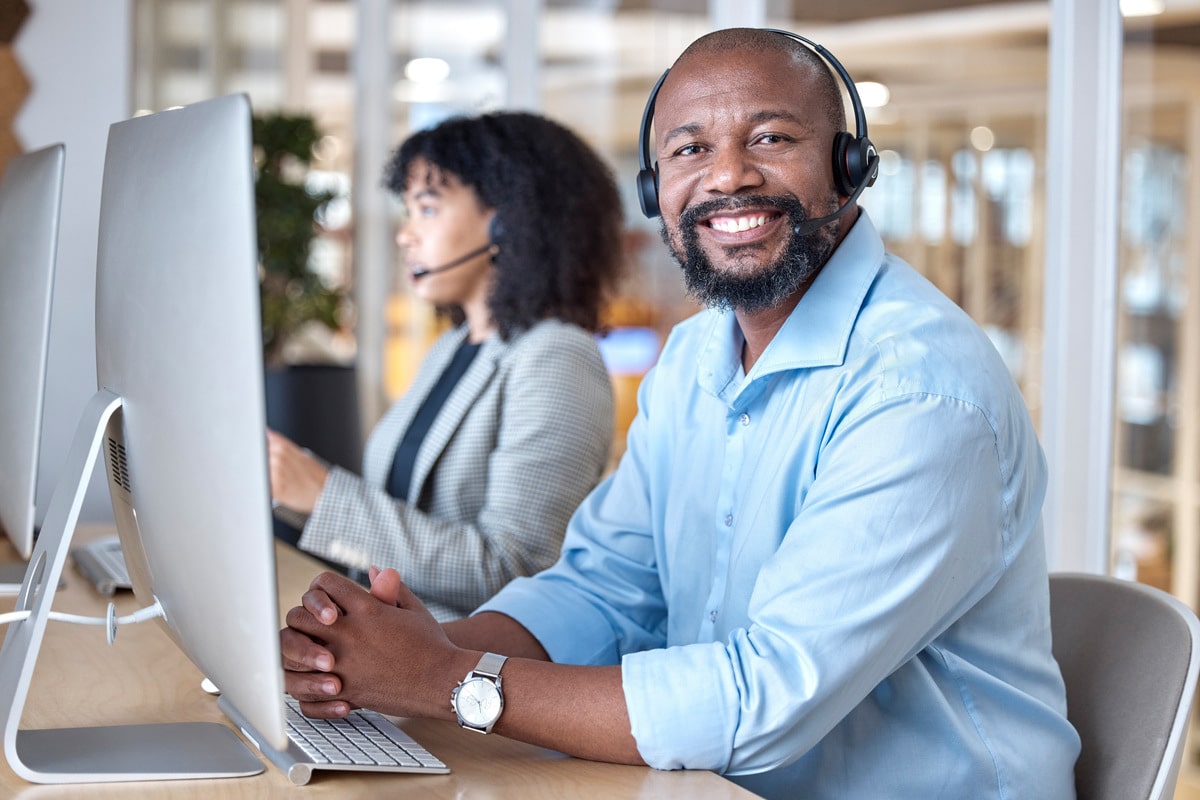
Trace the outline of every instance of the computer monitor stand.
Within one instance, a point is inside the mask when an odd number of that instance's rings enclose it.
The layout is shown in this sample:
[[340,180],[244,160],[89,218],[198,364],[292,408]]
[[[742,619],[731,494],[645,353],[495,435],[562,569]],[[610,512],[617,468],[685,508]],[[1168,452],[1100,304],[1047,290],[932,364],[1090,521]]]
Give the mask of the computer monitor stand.
[[108,425],[121,406],[121,397],[103,388],[94,395],[85,408],[65,463],[65,469],[53,494],[17,600],[16,610],[30,610],[28,619],[11,623],[0,654],[0,712],[3,716],[5,754],[13,771],[27,781],[49,784],[238,777],[258,774],[265,768],[245,743],[227,726],[209,721],[120,726],[20,730],[19,725],[54,594],[45,588],[58,586],[86,489]]
[[[11,597],[19,594],[28,573],[28,563],[24,561],[17,561],[13,562],[0,562],[0,597]],[[58,586],[61,587],[65,584],[60,580]]]

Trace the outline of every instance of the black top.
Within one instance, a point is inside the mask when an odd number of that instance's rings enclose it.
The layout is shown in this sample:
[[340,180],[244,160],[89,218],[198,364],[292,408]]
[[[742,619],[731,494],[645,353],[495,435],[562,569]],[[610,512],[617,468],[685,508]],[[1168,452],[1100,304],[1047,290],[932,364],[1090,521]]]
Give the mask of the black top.
[[408,501],[407,494],[417,453],[423,441],[447,399],[478,353],[480,345],[464,341],[428,395],[420,406],[397,448],[386,488],[390,495],[402,501]]

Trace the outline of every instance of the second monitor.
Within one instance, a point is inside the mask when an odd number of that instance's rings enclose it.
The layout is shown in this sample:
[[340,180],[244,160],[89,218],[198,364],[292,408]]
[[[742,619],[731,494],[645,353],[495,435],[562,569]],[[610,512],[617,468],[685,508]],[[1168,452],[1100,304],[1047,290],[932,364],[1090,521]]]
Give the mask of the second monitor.
[[57,144],[11,158],[0,181],[0,478],[0,525],[22,561],[0,563],[0,593],[14,593],[20,587],[33,546],[35,527],[35,498],[46,381],[51,307],[65,159],[64,145]]

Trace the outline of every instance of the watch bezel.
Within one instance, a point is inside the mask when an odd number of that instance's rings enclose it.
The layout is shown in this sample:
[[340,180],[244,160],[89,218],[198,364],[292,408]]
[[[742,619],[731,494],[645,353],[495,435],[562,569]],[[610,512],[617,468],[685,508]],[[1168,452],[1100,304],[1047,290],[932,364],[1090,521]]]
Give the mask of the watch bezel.
[[[493,677],[477,674],[473,671],[455,688],[452,697],[452,703],[459,725],[464,728],[484,733],[488,733],[499,719],[504,709],[504,700],[501,686],[502,678],[498,675]],[[487,684],[486,690],[494,694],[497,701],[495,714],[489,719],[476,722],[469,719],[460,706],[460,700],[463,696],[463,690],[471,683]]]

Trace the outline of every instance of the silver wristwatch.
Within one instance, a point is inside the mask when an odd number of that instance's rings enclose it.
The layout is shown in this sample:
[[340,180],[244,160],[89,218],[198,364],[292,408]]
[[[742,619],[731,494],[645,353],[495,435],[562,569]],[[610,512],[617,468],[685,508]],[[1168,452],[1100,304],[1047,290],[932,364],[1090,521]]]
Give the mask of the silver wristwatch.
[[489,733],[501,715],[504,705],[501,683],[500,670],[508,657],[486,652],[477,665],[452,692],[451,705],[457,716],[460,727],[482,733]]

